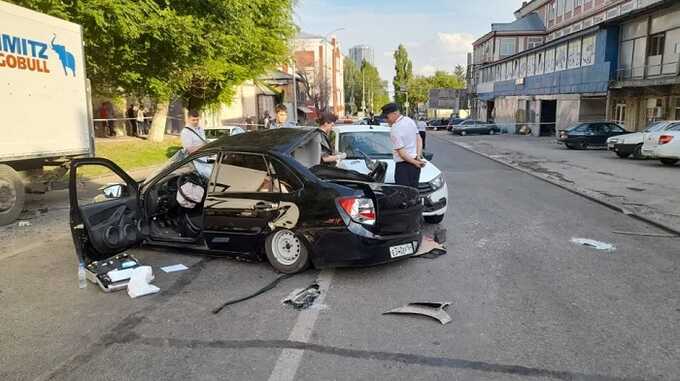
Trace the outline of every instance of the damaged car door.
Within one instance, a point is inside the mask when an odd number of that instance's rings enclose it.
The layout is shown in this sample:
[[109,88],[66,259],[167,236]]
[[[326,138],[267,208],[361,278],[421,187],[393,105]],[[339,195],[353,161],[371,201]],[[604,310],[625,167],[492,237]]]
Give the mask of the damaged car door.
[[142,228],[142,216],[139,201],[139,184],[114,163],[106,159],[95,158],[73,160],[70,168],[69,189],[70,211],[70,224],[75,246],[80,260],[86,263],[107,258],[139,244],[143,239]]

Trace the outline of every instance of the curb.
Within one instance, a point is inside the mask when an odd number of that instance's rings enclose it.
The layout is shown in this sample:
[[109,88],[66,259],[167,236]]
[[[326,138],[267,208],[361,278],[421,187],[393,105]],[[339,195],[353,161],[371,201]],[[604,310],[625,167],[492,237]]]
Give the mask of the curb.
[[620,213],[653,226],[666,232],[676,235],[680,238],[680,230],[674,228],[658,221],[635,213],[617,204],[608,201],[600,197],[589,194],[589,192],[574,186],[568,186],[558,181],[539,175],[532,171],[497,158],[477,150],[466,144],[443,139],[445,141],[456,146],[505,166],[521,172],[548,183],[571,193],[582,197]]

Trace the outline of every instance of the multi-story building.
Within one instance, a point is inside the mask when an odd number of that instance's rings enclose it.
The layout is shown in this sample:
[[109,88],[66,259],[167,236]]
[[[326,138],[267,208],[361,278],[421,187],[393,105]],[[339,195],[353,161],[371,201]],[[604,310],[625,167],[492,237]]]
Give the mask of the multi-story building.
[[319,111],[330,111],[340,115],[345,114],[344,99],[343,57],[340,46],[335,37],[330,37],[330,41],[324,37],[300,32],[293,42],[294,65],[284,65],[283,71],[292,74],[294,70],[303,79],[307,96],[303,98],[306,104],[297,106],[307,109],[313,108]]
[[358,45],[351,48],[349,52],[350,59],[354,62],[357,67],[361,67],[364,61],[374,66],[374,50],[370,47],[366,45]]
[[[639,90],[626,90],[643,84],[639,81],[658,81],[660,75],[670,75],[674,55],[665,55],[656,50],[652,59],[645,61],[647,44],[631,42],[639,38],[651,39],[651,32],[671,32],[677,22],[672,9],[666,9],[679,1],[649,0],[531,0],[515,12],[516,21],[508,24],[492,24],[492,31],[473,43],[473,63],[470,74],[470,85],[476,117],[511,126],[530,124],[534,133],[547,135],[580,121],[604,119],[613,114],[617,106],[611,106],[610,82],[620,77],[614,84],[620,91],[619,116],[626,113],[626,106],[637,102],[639,108],[644,101],[632,99],[631,94]],[[627,58],[625,49],[638,49],[637,57],[631,50],[631,61],[621,61],[623,70],[619,70],[619,48]],[[665,22],[656,29],[650,27],[653,14]],[[643,68],[646,75],[640,78],[640,62],[646,67],[657,65],[659,75],[653,69]],[[669,46],[665,41],[657,40],[651,44]],[[648,22],[640,21],[647,12],[658,12],[647,16]],[[671,103],[672,84],[668,90]],[[638,129],[637,125],[628,129]]]

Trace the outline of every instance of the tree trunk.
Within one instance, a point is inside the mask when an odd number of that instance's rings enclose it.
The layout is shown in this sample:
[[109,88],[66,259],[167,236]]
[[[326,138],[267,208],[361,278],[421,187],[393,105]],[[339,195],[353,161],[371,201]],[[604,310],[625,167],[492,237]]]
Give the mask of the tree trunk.
[[162,142],[164,139],[166,127],[167,118],[169,107],[169,100],[167,101],[159,101],[156,108],[156,111],[153,117],[151,126],[148,137],[148,140],[155,142]]
[[[122,97],[116,97],[111,100],[112,108],[113,112],[110,118],[124,118],[125,114],[125,104],[126,100]],[[114,127],[115,135],[119,137],[128,135],[128,132],[126,128],[126,121],[118,120],[114,122]]]

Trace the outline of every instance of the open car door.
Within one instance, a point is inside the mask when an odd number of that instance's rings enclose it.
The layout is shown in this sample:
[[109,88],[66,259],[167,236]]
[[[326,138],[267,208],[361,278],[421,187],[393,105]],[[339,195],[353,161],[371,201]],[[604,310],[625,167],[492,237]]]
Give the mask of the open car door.
[[141,207],[139,201],[139,185],[119,167],[107,159],[94,158],[73,160],[70,167],[69,190],[71,230],[79,260],[86,264],[108,258],[140,243],[143,239]]

